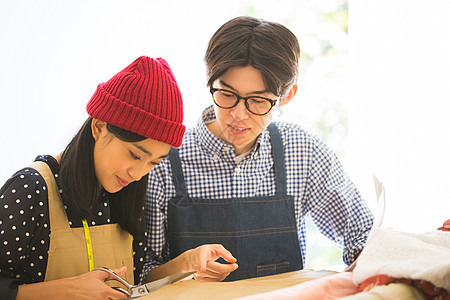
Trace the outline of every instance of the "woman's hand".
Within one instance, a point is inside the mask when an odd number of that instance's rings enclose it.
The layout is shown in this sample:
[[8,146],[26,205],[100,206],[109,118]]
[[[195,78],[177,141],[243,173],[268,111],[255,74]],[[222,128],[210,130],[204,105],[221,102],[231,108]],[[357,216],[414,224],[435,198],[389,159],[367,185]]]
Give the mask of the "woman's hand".
[[[194,275],[196,280],[205,281],[221,281],[227,277],[232,272],[238,268],[236,261],[232,254],[221,245],[217,244],[206,244],[198,247],[194,249],[188,250],[180,255],[178,256],[184,260],[183,272],[196,271]],[[215,261],[221,257],[230,264],[226,264],[217,262]]]
[[[21,285],[15,300],[30,299],[84,299],[96,299],[101,300],[126,298],[125,294],[110,287],[105,284],[105,280],[108,278],[109,274],[103,271],[98,270],[72,277],[44,282],[40,283]],[[126,267],[112,270],[120,276],[126,272]]]
[[[91,272],[80,275],[75,277],[68,278],[65,280],[70,281],[70,285],[73,289],[72,295],[73,299],[120,299],[128,297],[125,294],[110,287],[105,284],[105,280],[109,277],[108,273],[100,270],[96,270]],[[121,267],[123,268],[113,270],[117,275],[122,276],[126,271],[127,267]]]

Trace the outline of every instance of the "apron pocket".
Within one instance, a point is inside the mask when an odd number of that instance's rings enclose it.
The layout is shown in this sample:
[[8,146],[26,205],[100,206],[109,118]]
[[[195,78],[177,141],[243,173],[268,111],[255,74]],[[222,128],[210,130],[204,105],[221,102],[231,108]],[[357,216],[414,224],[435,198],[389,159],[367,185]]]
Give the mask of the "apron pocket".
[[121,277],[131,284],[134,284],[134,262],[133,264],[134,260],[132,256],[131,258],[127,258],[122,260],[122,262],[123,266],[127,266],[127,270],[125,274]]
[[288,272],[290,269],[290,261],[280,263],[276,264],[262,265],[257,266],[257,275],[255,276],[260,277],[265,276],[278,274]]

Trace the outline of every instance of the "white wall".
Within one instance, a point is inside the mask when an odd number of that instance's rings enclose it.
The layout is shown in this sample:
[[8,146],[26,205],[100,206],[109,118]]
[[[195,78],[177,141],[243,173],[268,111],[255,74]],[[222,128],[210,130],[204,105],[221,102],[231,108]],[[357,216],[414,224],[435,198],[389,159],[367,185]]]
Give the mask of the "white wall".
[[[222,23],[245,12],[250,5],[258,8],[258,16],[285,24],[298,35],[303,50],[313,58],[308,64],[302,58],[299,92],[280,117],[297,122],[314,131],[316,119],[323,118],[336,134],[327,142],[335,149],[345,153],[344,165],[369,202],[373,205],[374,191],[371,176],[375,172],[385,183],[387,202],[386,225],[399,229],[420,232],[434,229],[450,216],[450,197],[448,187],[450,180],[449,135],[450,69],[449,2],[445,0],[415,1],[363,0],[350,2],[350,38],[349,51],[350,73],[333,73],[329,71],[337,65],[347,65],[346,59],[331,61],[320,56],[319,41],[315,37],[326,39],[330,32],[335,32],[333,45],[340,50],[346,50],[346,37],[330,24],[323,24],[313,9],[319,9],[323,16],[342,0],[312,1],[297,0],[175,1],[131,0],[127,1],[55,0],[2,0],[0,4],[0,154],[3,161],[0,170],[0,182],[4,182],[11,174],[33,160],[37,154],[56,154],[61,151],[87,116],[85,106],[99,82],[105,81],[140,55],[161,56],[168,60],[180,85],[185,103],[185,122],[189,127],[195,123],[202,109],[211,103],[205,84],[203,56],[209,38]],[[349,139],[341,145],[346,133],[341,126],[332,126],[336,118],[329,106],[325,108],[321,99],[329,99],[349,110]]]
[[[202,111],[211,101],[207,93],[203,57],[209,38],[218,27],[227,20],[240,14],[249,1],[237,1],[228,5],[220,5],[220,12],[207,13],[203,11],[211,1],[150,1],[144,0],[122,1],[113,0],[103,1],[80,0],[74,1],[44,0],[6,0],[0,2],[0,113],[0,133],[2,165],[0,169],[0,181],[4,182],[11,174],[33,160],[37,154],[59,154],[87,117],[85,106],[95,90],[98,83],[106,81],[140,55],[165,58],[170,64],[182,91],[184,99],[191,99],[185,105],[185,124],[193,125]],[[218,9],[221,2],[217,1],[211,8]]]
[[434,230],[450,217],[450,32],[450,2],[445,0],[415,1],[368,0],[360,1],[351,0],[349,8],[349,50],[351,103],[349,107],[349,143],[348,148],[352,174],[365,193],[373,193],[373,188],[367,179],[364,183],[359,181],[370,177],[372,173],[377,175],[385,184],[387,209],[384,225],[400,230],[419,232]]
[[[151,0],[1,0],[0,5],[0,125],[1,157],[5,158],[0,169],[0,182],[4,182],[12,173],[29,163],[38,154],[56,154],[61,151],[86,118],[85,105],[94,92],[98,83],[105,81],[141,55],[166,58],[171,66],[183,94],[185,122],[188,127],[194,125],[205,107],[213,103],[206,85],[206,75],[203,58],[210,37],[225,22],[236,16],[249,14],[285,24],[299,37],[303,51],[315,59],[308,66],[306,56],[302,56],[301,86],[295,99],[283,113],[283,119],[302,123],[306,128],[313,128],[315,122],[325,111],[316,105],[323,99],[331,96],[337,100],[342,99],[322,73],[331,73],[334,58],[323,59],[321,48],[322,39],[329,39],[345,51],[347,35],[330,24],[325,24],[320,16],[334,10],[347,0],[330,0],[317,3],[292,0],[193,0],[189,1],[179,0],[156,1]],[[337,137],[338,143],[344,139]]]

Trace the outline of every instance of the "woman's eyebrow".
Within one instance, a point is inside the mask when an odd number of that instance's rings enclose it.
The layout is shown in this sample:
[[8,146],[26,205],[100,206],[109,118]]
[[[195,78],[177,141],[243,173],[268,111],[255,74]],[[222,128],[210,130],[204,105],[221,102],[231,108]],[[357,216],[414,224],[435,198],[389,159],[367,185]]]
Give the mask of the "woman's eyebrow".
[[[222,80],[219,80],[220,85],[224,86],[225,87],[234,91],[235,92],[237,92],[237,90],[233,88],[233,87]],[[247,94],[261,94],[270,93],[270,91],[266,89],[267,90],[258,91],[254,91]]]
[[134,146],[143,152],[147,155],[149,156],[153,156],[153,154],[148,150],[144,147],[140,145],[136,144],[133,144],[133,146]]
[[[143,152],[147,155],[151,157],[154,155],[148,150],[144,147],[140,145],[136,144],[133,144],[133,146],[134,146]],[[160,158],[164,159],[164,158],[168,157],[168,154],[164,154],[166,155],[160,155],[162,156],[158,157],[158,159]]]

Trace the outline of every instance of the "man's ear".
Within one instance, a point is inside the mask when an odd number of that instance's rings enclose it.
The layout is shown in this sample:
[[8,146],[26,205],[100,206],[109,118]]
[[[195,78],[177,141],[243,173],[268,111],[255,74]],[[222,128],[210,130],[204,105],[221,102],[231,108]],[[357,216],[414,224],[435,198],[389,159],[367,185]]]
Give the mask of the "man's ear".
[[297,85],[294,85],[290,90],[288,93],[288,95],[282,99],[280,101],[278,106],[280,107],[288,103],[295,95],[297,91]]
[[106,127],[106,122],[93,118],[91,123],[91,127],[92,135],[95,141],[99,141],[98,140],[103,133],[107,130]]

